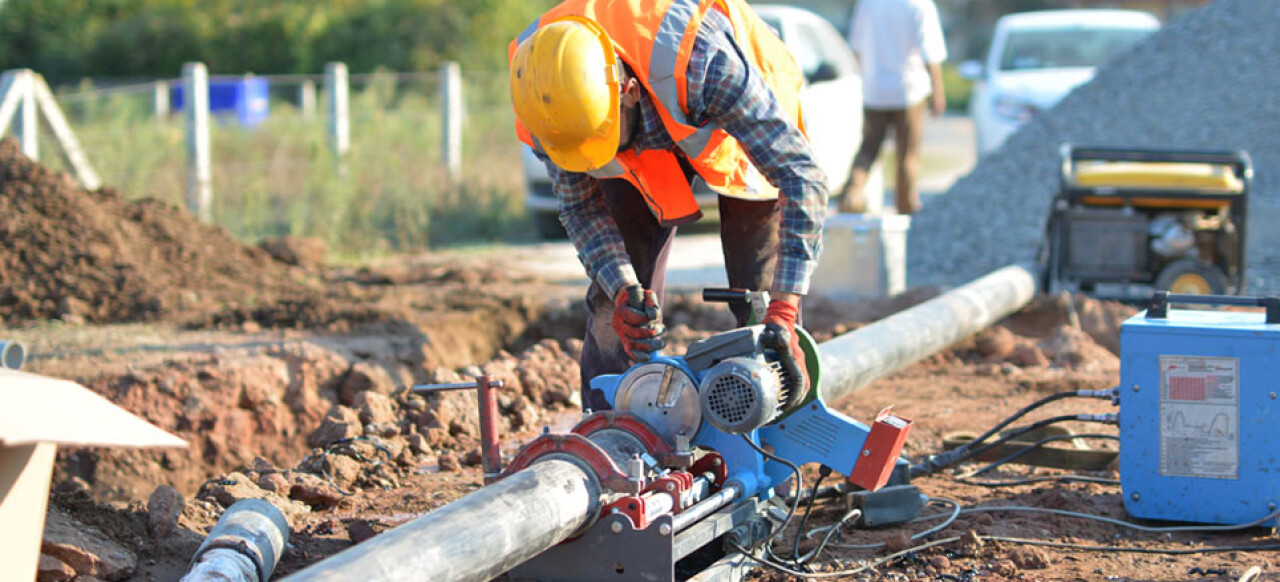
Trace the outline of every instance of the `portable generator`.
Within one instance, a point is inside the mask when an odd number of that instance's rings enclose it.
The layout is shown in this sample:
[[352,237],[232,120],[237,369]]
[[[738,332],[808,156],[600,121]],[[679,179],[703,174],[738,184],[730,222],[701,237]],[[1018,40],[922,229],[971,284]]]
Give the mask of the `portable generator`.
[[[1280,298],[1154,294],[1149,308],[1126,321],[1121,328],[1120,438],[1119,469],[1126,512],[1140,518],[1222,524],[1247,523],[1273,514],[1280,502]],[[1265,313],[1169,309],[1171,302],[1216,305],[1265,306]]]
[[1118,300],[1145,300],[1152,291],[1163,290],[1178,294],[1237,295],[1244,292],[1247,205],[1253,171],[1249,156],[1244,151],[1172,151],[1077,147],[1067,144],[1062,147],[1060,188],[1051,205],[1040,257],[1046,291],[1068,290]]

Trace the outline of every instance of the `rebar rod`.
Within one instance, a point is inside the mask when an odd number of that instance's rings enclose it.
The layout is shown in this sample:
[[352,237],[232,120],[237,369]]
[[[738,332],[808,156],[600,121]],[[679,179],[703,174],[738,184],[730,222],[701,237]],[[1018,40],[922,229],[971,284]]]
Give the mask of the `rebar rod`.
[[673,522],[673,529],[679,532],[737,499],[741,493],[741,489],[735,483],[730,483],[714,495],[710,496],[674,517]]

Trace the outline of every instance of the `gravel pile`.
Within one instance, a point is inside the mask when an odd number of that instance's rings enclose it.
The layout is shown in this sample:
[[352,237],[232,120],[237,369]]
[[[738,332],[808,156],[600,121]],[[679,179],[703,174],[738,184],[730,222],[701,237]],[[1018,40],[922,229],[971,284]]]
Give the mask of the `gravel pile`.
[[1246,150],[1253,159],[1255,174],[1248,229],[1248,293],[1280,293],[1280,227],[1280,100],[1280,2],[1269,0],[1218,0],[1171,22],[1145,42],[1098,70],[1094,80],[1071,93],[1059,105],[1030,123],[976,165],[973,171],[914,216],[908,238],[910,285],[959,285],[1010,263],[1032,260],[1043,237],[1044,220],[1058,186],[1059,148],[1062,143],[1118,147]]

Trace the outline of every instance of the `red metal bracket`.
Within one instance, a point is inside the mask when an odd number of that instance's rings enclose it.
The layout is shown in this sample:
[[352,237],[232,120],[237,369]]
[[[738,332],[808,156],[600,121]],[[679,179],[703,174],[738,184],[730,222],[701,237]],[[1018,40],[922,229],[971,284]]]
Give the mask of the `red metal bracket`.
[[586,436],[603,429],[615,429],[622,430],[636,436],[650,453],[656,458],[671,453],[672,449],[661,436],[656,433],[648,424],[634,415],[609,411],[604,411],[595,413],[583,420],[571,430],[574,433]]
[[616,513],[624,515],[631,519],[634,529],[645,529],[648,525],[648,521],[646,518],[646,503],[643,497],[636,495],[623,497],[612,503],[605,506],[602,511],[601,515],[608,515],[612,513]]
[[498,418],[496,390],[503,387],[503,382],[488,375],[481,375],[476,377],[474,382],[418,385],[413,386],[413,391],[423,393],[433,393],[458,390],[476,389],[478,394],[478,407],[481,435],[481,448],[483,476],[485,485],[495,481],[503,474],[502,470],[498,431]]
[[672,514],[679,514],[684,510],[683,501],[685,495],[692,487],[694,479],[691,474],[683,472],[672,472],[653,481],[646,491],[656,494],[666,494],[672,498]]
[[508,465],[504,472],[500,475],[500,479],[528,467],[541,457],[550,454],[560,454],[580,460],[594,472],[603,487],[611,491],[631,495],[637,495],[642,488],[639,482],[629,480],[602,448],[581,435],[573,433],[565,434],[543,434],[521,449]]
[[717,488],[723,487],[727,478],[727,468],[722,457],[717,453],[711,452],[706,454],[693,464],[689,471],[693,476],[701,475],[707,473],[714,474],[715,484]]

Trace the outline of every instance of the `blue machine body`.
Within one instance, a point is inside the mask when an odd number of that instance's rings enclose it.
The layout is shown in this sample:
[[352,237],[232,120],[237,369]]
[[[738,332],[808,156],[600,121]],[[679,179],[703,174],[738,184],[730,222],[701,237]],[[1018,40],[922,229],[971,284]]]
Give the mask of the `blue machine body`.
[[1262,313],[1183,310],[1169,310],[1166,318],[1149,318],[1144,311],[1124,322],[1121,332],[1120,445],[1119,462],[1125,509],[1132,516],[1151,519],[1222,524],[1244,523],[1264,518],[1280,506],[1280,342],[1280,324],[1267,324]]
[[[815,398],[781,419],[781,420],[745,434],[763,448],[772,447],[772,454],[800,466],[809,463],[820,463],[843,475],[850,475],[870,430],[868,426],[827,407],[819,398]],[[704,419],[691,439],[691,445],[713,450],[720,454],[728,468],[728,481],[741,484],[745,496],[758,495],[765,500],[772,495],[772,488],[792,475],[791,469],[784,464],[766,459],[743,440],[743,435],[728,434],[717,429]],[[591,380],[591,387],[602,391],[609,402],[614,403],[619,383],[625,375],[602,375]],[[700,383],[702,376],[689,367],[681,357],[656,356],[652,361],[676,366]]]

